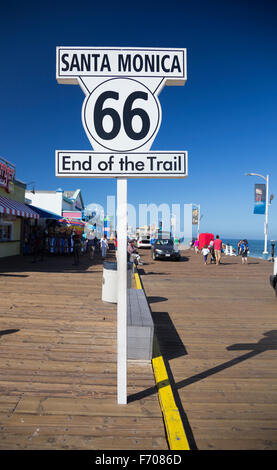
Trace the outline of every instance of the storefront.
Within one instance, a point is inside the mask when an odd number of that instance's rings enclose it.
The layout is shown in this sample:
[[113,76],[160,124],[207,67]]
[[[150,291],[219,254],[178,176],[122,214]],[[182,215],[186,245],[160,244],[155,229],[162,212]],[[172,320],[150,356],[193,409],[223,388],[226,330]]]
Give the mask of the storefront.
[[46,252],[53,254],[67,254],[73,252],[73,244],[72,237],[74,232],[78,234],[82,238],[85,247],[85,236],[84,232],[85,222],[82,221],[82,213],[84,209],[84,205],[80,189],[73,191],[64,191],[60,188],[55,191],[40,190],[26,191],[25,200],[30,206],[34,210],[40,214],[40,227],[43,228],[46,238]]
[[25,184],[15,179],[15,166],[3,159],[0,159],[0,258],[9,256],[18,255],[23,252],[24,236],[24,231],[27,226],[32,226],[36,224],[40,216],[24,203],[25,199]]
[[73,236],[76,232],[81,239],[84,232],[84,226],[85,224],[81,221],[74,220],[61,218],[61,219],[53,221],[48,230],[46,247],[47,251],[51,254],[69,254],[73,253]]
[[57,214],[63,218],[69,218],[78,220],[82,220],[82,212],[84,209],[84,205],[80,189],[73,191],[63,191],[60,187],[56,191],[40,190],[26,191],[25,197],[27,202],[37,208]]

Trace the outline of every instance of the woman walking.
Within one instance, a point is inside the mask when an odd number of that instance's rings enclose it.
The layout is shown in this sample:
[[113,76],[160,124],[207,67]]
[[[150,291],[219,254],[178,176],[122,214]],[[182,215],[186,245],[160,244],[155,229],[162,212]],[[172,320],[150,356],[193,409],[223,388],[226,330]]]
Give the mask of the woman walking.
[[242,260],[242,264],[247,264],[247,260],[249,249],[248,245],[248,241],[245,239],[244,239],[241,244],[241,252]]

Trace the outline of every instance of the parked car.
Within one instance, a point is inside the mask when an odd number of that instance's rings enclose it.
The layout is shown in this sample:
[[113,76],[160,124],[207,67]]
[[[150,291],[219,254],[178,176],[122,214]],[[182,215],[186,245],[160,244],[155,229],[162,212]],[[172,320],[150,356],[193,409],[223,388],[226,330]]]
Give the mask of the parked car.
[[140,248],[151,248],[150,237],[151,236],[141,236],[143,237],[139,237],[137,243],[137,247]]
[[169,259],[180,260],[181,256],[180,251],[176,245],[174,245],[174,243],[172,239],[157,239],[153,245],[151,247],[152,254],[152,258],[153,260],[160,259]]

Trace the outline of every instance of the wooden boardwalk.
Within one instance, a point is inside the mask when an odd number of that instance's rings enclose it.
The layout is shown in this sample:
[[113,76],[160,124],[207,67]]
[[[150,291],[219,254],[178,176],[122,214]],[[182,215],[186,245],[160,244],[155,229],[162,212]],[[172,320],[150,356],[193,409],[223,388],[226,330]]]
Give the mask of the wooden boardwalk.
[[[91,262],[84,256],[79,267],[72,266],[72,258],[56,257],[32,264],[31,259],[17,257],[0,260],[1,301],[0,306],[0,450],[29,449],[62,450],[167,450],[168,446],[151,363],[128,363],[128,405],[117,405],[116,388],[116,306],[101,301],[102,260]],[[145,265],[139,269],[140,277],[152,311],[156,334],[175,398],[191,449],[209,450],[277,449],[277,330],[276,326],[277,300],[268,281],[274,266],[269,262],[253,259],[245,266],[240,264],[240,258],[224,256],[222,266],[203,265],[202,256],[186,250],[181,262],[153,261],[148,250],[141,250]]]
[[269,283],[269,277],[273,270],[273,264],[267,261],[249,258],[249,265],[241,265],[241,257],[224,257],[221,265],[204,265],[200,254],[186,250],[181,262],[163,261],[152,261],[149,252],[144,251],[144,260],[148,262],[138,271],[151,307],[161,352],[165,362],[176,402],[179,408],[191,449],[208,450],[277,450],[277,299]]
[[[102,263],[100,259],[90,262],[85,254],[78,267],[72,266],[72,257],[48,257],[42,262],[32,263],[29,257],[14,257],[0,260],[0,280],[1,292],[0,315],[0,450],[55,450],[59,449],[70,450],[143,450],[167,450],[168,446],[151,363],[128,363],[128,405],[117,405],[116,348],[116,305],[102,302]],[[152,390],[151,394],[144,396],[145,389]]]

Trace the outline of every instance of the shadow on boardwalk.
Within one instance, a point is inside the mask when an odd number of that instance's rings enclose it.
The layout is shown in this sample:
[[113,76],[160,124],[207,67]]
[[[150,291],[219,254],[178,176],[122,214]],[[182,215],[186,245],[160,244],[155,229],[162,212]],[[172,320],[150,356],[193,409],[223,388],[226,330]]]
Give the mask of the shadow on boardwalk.
[[234,366],[246,360],[254,357],[266,351],[271,350],[277,350],[277,330],[272,330],[263,334],[267,337],[262,339],[256,343],[247,343],[235,344],[227,347],[226,349],[230,351],[241,351],[250,350],[249,352],[242,355],[229,361],[227,361],[215,367],[198,374],[174,384],[175,389],[180,389],[186,386],[196,382]]
[[[70,273],[79,272],[91,274],[93,272],[88,269],[94,266],[103,266],[103,259],[100,253],[96,253],[93,259],[90,259],[88,254],[86,253],[80,256],[80,260],[78,265],[74,264],[74,255],[52,255],[48,254],[44,256],[42,261],[38,258],[37,262],[33,262],[33,257],[28,255],[24,256],[16,256],[4,258],[1,259],[0,268],[0,276],[7,277],[28,277],[28,272],[53,272]],[[113,255],[113,253],[109,253],[106,259],[110,259]],[[25,274],[18,274],[23,273]]]
[[[161,354],[164,360],[175,401],[180,413],[183,424],[190,446],[191,450],[197,450],[196,444],[191,427],[179,396],[178,390],[202,380],[254,357],[268,350],[277,350],[277,330],[272,330],[263,334],[265,336],[256,343],[245,343],[229,345],[226,349],[229,351],[249,351],[239,356],[200,373],[180,381],[176,382],[169,363],[172,359],[188,355],[187,351],[168,313],[169,312],[152,312],[156,336],[159,344]],[[142,392],[136,396],[134,395],[130,397],[130,402],[157,392],[156,389],[153,387]],[[149,304],[168,300],[164,297],[148,297]]]

